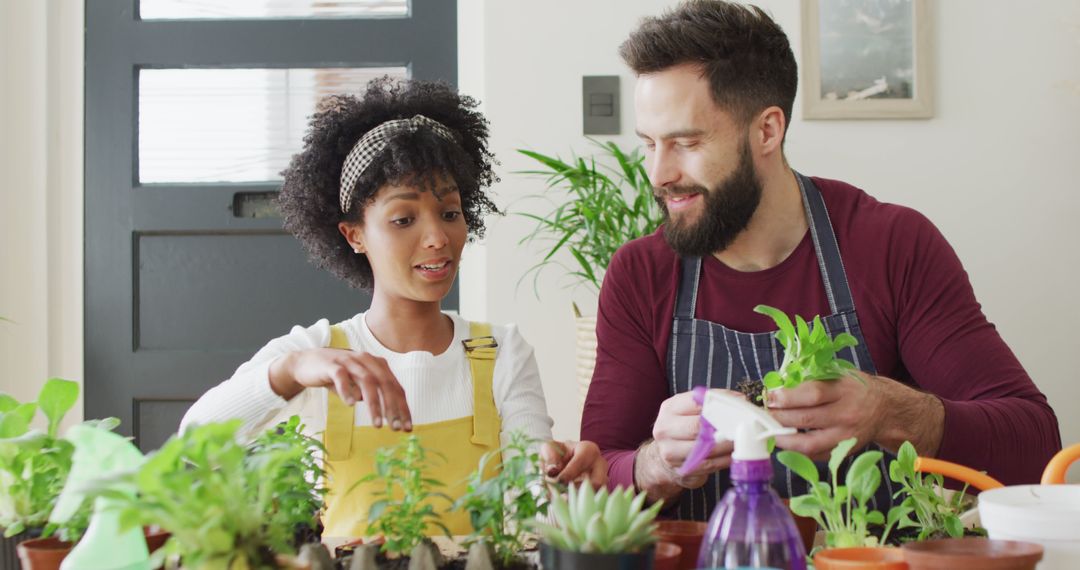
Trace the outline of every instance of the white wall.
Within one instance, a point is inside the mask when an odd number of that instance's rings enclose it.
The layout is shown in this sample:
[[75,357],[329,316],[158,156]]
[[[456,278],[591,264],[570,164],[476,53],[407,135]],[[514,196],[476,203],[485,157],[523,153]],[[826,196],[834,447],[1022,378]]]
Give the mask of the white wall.
[[[0,315],[15,322],[0,324],[0,389],[22,400],[33,400],[45,379],[53,375],[81,381],[83,375],[82,230],[82,104],[83,4],[81,0],[0,0],[0,211]],[[81,420],[81,399],[65,423]]]
[[[932,2],[937,46],[936,119],[925,121],[804,122],[797,102],[788,147],[791,164],[808,173],[846,179],[883,199],[919,208],[938,224],[965,262],[983,307],[1055,406],[1066,443],[1080,442],[1080,396],[1068,358],[1080,351],[1075,330],[1080,308],[1072,299],[1080,271],[1072,246],[1080,241],[1071,219],[1080,214],[1080,195],[1075,192],[1080,166],[1080,3],[1059,1],[1024,9],[1006,0]],[[0,389],[30,399],[49,374],[82,380],[82,1],[0,0],[0,245],[0,314],[18,322],[0,325]],[[589,150],[580,132],[581,75],[622,75],[623,132],[633,132],[631,100],[633,80],[616,57],[616,47],[642,15],[657,13],[672,3],[666,0],[459,0],[460,79],[463,90],[481,99],[493,128],[493,149],[502,161],[496,199],[501,206],[542,189],[542,184],[510,173],[531,166],[512,151],[521,146],[551,153]],[[541,280],[543,299],[536,300],[528,283],[515,290],[517,279],[537,258],[516,245],[529,226],[517,217],[492,220],[486,242],[470,247],[463,268],[462,312],[470,317],[518,323],[537,351],[558,437],[576,437],[579,419],[574,383],[571,299],[593,312],[596,298],[588,291],[564,291],[554,271]],[[771,0],[762,3],[782,24],[799,52],[799,9],[796,1]],[[631,134],[614,138],[633,145]]]
[[[1080,2],[1047,2],[1032,10],[1004,0],[931,2],[936,46],[936,118],[922,121],[803,121],[798,101],[787,147],[792,166],[807,173],[848,180],[884,200],[912,206],[929,216],[950,240],[964,262],[986,312],[1055,406],[1066,443],[1080,442],[1080,390],[1069,358],[1080,350],[1076,326],[1080,319],[1080,304],[1073,300],[1080,270],[1074,244],[1080,242],[1080,230],[1070,221],[1080,215],[1080,53]],[[654,0],[589,1],[462,0],[463,8],[484,15],[481,21],[460,20],[462,46],[472,37],[483,37],[482,59],[462,53],[462,88],[482,99],[493,128],[493,150],[502,161],[502,182],[496,189],[500,206],[542,189],[541,183],[510,173],[531,165],[512,151],[522,146],[546,152],[589,151],[581,133],[580,85],[582,75],[622,75],[623,133],[634,132],[631,102],[633,80],[617,57],[616,48],[642,15],[658,13],[673,2]],[[516,243],[529,227],[520,218],[508,217],[491,222],[485,248],[487,272],[483,278],[486,295],[481,306],[467,304],[464,309],[497,321],[516,321],[536,348],[558,436],[575,437],[579,420],[574,391],[571,297],[596,305],[591,294],[562,291],[554,273],[544,280],[543,298],[538,302],[527,284],[515,291],[516,280],[538,257],[523,252]],[[786,30],[800,56],[799,2],[775,0],[762,2]],[[634,143],[629,133],[616,140]]]

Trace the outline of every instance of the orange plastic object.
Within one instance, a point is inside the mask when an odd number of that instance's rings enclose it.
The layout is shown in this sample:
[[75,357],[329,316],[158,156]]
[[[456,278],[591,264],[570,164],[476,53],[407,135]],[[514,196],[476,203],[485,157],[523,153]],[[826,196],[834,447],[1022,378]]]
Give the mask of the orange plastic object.
[[890,547],[880,548],[861,547],[857,548],[838,548],[826,549],[819,552],[813,558],[815,567],[819,570],[906,570],[910,567],[905,561],[903,553],[898,548]]
[[958,481],[967,483],[981,491],[997,488],[1004,486],[1001,482],[981,472],[952,462],[920,456],[916,458],[914,468],[916,472],[940,474]]
[[1064,484],[1066,474],[1070,465],[1074,462],[1080,459],[1080,443],[1078,443],[1063,449],[1055,455],[1047,465],[1045,469],[1041,480],[1041,484]]

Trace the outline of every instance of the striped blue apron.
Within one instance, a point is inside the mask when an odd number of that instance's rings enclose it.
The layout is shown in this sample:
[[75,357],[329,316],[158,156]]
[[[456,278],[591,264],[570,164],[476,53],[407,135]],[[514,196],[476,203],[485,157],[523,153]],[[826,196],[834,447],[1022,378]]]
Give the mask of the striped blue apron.
[[[671,395],[688,391],[699,385],[715,388],[733,389],[746,378],[760,381],[768,371],[777,369],[783,358],[783,348],[774,337],[774,332],[750,333],[735,331],[717,323],[694,318],[702,263],[701,258],[683,258],[673,321],[668,360],[669,391]],[[857,368],[872,375],[877,373],[859,324],[853,300],[832,226],[820,192],[809,178],[796,173],[831,314],[822,318],[827,331],[832,337],[844,331],[854,336],[859,343],[856,347],[843,349],[839,356],[853,362]],[[707,520],[716,504],[730,485],[728,470],[723,470],[711,475],[702,487],[684,492],[678,505],[677,518],[690,520]],[[798,496],[807,493],[807,485],[776,460],[773,456],[774,475],[773,486],[784,497]],[[894,456],[887,452],[879,464],[882,474],[882,483],[872,503],[873,508],[887,509],[892,502],[893,485],[889,479],[887,465]],[[817,464],[823,480],[828,480],[827,461]],[[841,467],[841,482],[852,459],[849,457]]]

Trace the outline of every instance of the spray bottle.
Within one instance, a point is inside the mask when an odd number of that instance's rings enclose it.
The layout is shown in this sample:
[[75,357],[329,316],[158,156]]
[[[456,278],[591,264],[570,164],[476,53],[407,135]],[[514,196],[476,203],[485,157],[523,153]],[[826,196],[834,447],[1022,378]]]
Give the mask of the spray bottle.
[[712,513],[698,557],[697,569],[733,569],[754,568],[784,570],[806,570],[806,553],[790,511],[770,485],[773,473],[768,444],[769,437],[795,433],[796,429],[783,427],[764,410],[731,393],[696,386],[693,392],[695,401],[702,406],[700,434],[694,448],[681,470],[684,475],[696,468],[717,442],[725,440],[735,441],[730,474],[733,484]]
[[[66,522],[74,515],[96,482],[137,468],[144,460],[142,453],[126,438],[110,431],[84,424],[74,426],[68,430],[65,437],[75,445],[70,475],[50,516],[52,522]],[[120,510],[116,499],[100,496],[94,500],[94,509],[86,533],[61,563],[60,570],[150,570],[149,554],[142,527],[136,527],[120,532]],[[114,485],[113,490],[132,495],[136,492],[132,484]]]

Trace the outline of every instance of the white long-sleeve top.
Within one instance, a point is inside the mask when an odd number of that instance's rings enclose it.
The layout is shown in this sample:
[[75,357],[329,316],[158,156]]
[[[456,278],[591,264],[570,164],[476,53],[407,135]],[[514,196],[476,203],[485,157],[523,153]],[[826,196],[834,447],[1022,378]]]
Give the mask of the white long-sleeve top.
[[[295,326],[290,333],[271,341],[237,369],[233,376],[204,394],[186,413],[181,424],[181,432],[191,425],[238,418],[245,421],[240,435],[248,439],[294,414],[301,416],[308,435],[317,436],[325,429],[328,391],[324,389],[307,389],[288,401],[276,394],[270,386],[269,367],[275,359],[290,352],[330,346],[330,323],[323,319],[306,328]],[[454,338],[447,350],[437,355],[424,351],[396,353],[383,346],[370,331],[363,312],[340,324],[353,350],[368,352],[385,359],[404,390],[414,425],[424,424],[470,416],[473,412],[473,392],[470,368],[461,341],[470,337],[469,322],[456,315],[449,314],[454,324]],[[502,423],[502,443],[507,444],[509,432],[520,429],[531,438],[542,441],[551,439],[552,420],[547,413],[545,399],[533,350],[513,325],[502,326],[492,325],[492,333],[498,345],[493,378],[493,394]],[[355,426],[372,426],[366,403],[360,402],[355,407]]]

